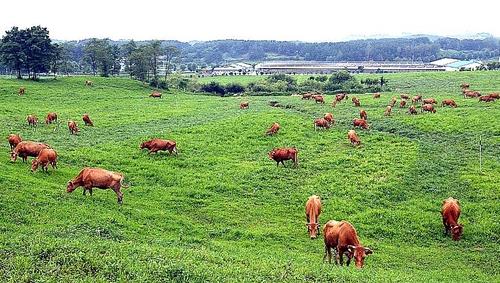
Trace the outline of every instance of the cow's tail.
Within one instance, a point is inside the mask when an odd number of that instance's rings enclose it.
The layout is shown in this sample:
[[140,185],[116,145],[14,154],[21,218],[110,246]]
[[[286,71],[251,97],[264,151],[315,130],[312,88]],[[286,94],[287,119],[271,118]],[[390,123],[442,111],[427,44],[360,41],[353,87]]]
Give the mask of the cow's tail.
[[124,188],[129,188],[130,185],[127,185],[123,183],[125,177],[122,175],[121,174],[120,182],[120,186]]

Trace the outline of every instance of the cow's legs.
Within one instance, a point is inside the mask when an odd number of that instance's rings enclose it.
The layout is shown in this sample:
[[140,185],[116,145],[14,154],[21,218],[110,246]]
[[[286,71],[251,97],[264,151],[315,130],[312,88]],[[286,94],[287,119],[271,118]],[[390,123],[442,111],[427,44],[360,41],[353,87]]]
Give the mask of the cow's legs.
[[123,194],[120,190],[120,186],[116,187],[113,189],[117,195],[117,200],[119,204],[122,204]]
[[325,260],[328,256],[328,261],[331,265],[331,256],[332,258],[331,252],[331,248],[329,246],[325,245],[325,252],[323,260],[324,262]]
[[346,265],[349,266],[351,261],[352,256],[351,258],[350,254],[347,254],[346,256],[347,258]]
[[445,218],[443,218],[444,232],[445,235],[447,235],[449,231],[449,227],[448,226]]
[[338,247],[337,248],[336,261],[337,265],[341,265],[342,267],[343,263],[343,255],[344,251]]

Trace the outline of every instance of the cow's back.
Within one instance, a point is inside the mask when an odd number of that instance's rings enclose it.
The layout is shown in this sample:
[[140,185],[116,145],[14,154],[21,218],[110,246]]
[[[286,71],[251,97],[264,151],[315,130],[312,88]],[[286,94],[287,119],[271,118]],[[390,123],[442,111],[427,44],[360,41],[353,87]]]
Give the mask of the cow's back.
[[357,246],[359,245],[359,241],[355,228],[349,222],[345,221],[341,221],[338,226],[339,231],[338,232],[338,245],[344,247],[348,245],[352,245]]

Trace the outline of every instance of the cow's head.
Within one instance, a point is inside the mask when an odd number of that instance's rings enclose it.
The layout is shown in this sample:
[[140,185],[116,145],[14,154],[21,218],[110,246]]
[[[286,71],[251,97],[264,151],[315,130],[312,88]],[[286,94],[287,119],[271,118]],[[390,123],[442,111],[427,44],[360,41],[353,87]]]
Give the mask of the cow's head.
[[36,171],[39,165],[39,161],[38,163],[37,159],[33,159],[31,167],[31,171],[34,172]]
[[451,229],[452,239],[455,241],[459,241],[463,232],[463,225],[461,224],[457,224],[459,225],[452,226]]
[[144,149],[146,146],[146,142],[144,142],[140,144],[140,149]]
[[11,153],[11,161],[14,162],[17,160],[17,156],[18,156],[17,152],[13,151]]
[[311,239],[316,239],[317,237],[320,233],[320,224],[318,223],[306,223],[307,229],[308,227],[308,232],[310,236]]
[[275,151],[275,149],[274,149],[270,151],[269,150],[268,155],[269,159],[273,159]]
[[348,257],[350,258],[354,257],[355,262],[355,266],[358,268],[362,268],[364,264],[364,260],[366,256],[373,253],[369,248],[361,247],[363,246],[358,246],[348,245]]
[[67,186],[67,193],[69,193],[73,192],[76,188],[75,184],[72,181],[68,181]]

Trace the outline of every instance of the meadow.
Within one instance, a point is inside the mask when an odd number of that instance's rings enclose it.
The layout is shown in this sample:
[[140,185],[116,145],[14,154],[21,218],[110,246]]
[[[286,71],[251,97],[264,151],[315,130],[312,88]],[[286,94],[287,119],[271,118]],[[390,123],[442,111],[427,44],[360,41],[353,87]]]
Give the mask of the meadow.
[[[463,82],[471,82],[471,88],[483,92],[500,91],[500,72],[461,72],[457,73],[417,73],[384,75],[392,91],[377,99],[368,94],[357,95],[368,114],[370,130],[357,130],[363,146],[351,147],[346,135],[359,111],[350,101],[331,107],[332,95],[324,106],[295,96],[239,97],[216,97],[169,91],[160,99],[148,98],[151,90],[140,83],[126,78],[70,77],[36,82],[0,79],[0,153],[0,280],[7,282],[202,282],[210,281],[415,282],[500,282],[499,252],[500,248],[500,141],[500,102],[484,103],[462,97],[459,86]],[[364,269],[324,263],[322,234],[316,241],[309,239],[305,225],[304,204],[312,193],[322,198],[321,225],[330,219],[350,221],[357,230],[361,243],[375,252],[366,259]],[[81,188],[70,194],[66,193],[66,183],[86,166],[122,172],[130,188],[124,189],[123,205],[118,205],[113,191],[95,190],[93,196],[83,196]],[[18,132],[25,140],[43,141],[51,145],[59,154],[58,170],[30,172],[29,163],[10,162],[7,135]],[[401,93],[420,94],[439,99],[454,98],[458,105],[457,109],[437,107],[437,113],[410,116],[396,106],[391,117],[383,117],[384,109],[391,97]],[[461,241],[456,242],[444,235],[440,212],[442,200],[451,196],[461,201],[464,232]],[[179,150],[178,157],[165,154],[150,155],[139,149],[139,143],[154,137],[176,140]],[[276,163],[268,159],[267,153],[273,147],[296,146],[299,151],[299,166],[276,167]],[[329,131],[314,131],[313,119],[332,111],[337,122]],[[43,120],[50,111],[59,113],[60,125],[44,125]],[[66,123],[70,118],[78,122],[81,132],[75,136],[69,135]],[[280,123],[281,129],[275,137],[264,136],[264,132],[274,122]],[[36,129],[28,127],[25,117],[35,113],[41,122]],[[81,118],[87,112],[94,121],[95,127],[84,127]],[[240,101],[250,101],[249,110],[239,110]],[[269,107],[271,99],[291,108]],[[16,93],[20,86],[26,87],[26,94],[20,97]],[[94,81],[94,87],[84,87],[86,78]],[[480,139],[482,146],[482,169],[479,160]],[[232,77],[237,80],[249,77]]]

